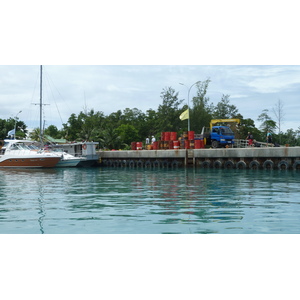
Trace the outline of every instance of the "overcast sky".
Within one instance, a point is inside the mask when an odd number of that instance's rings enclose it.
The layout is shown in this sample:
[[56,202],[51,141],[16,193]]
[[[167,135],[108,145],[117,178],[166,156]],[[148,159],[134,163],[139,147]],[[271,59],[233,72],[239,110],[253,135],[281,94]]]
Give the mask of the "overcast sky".
[[[184,99],[184,103],[187,103],[188,88],[197,81],[211,80],[207,95],[212,103],[217,104],[221,99],[223,94],[230,94],[230,103],[235,105],[244,118],[252,118],[258,127],[260,123],[256,119],[264,109],[268,109],[270,116],[276,120],[273,110],[280,100],[283,105],[284,119],[282,126],[283,131],[292,127],[295,131],[300,125],[299,113],[300,109],[300,66],[287,66],[219,65],[93,65],[88,66],[80,65],[44,65],[43,70],[43,90],[44,116],[46,127],[52,124],[60,128],[68,119],[72,113],[78,114],[86,109],[90,110],[101,111],[106,115],[127,108],[136,108],[144,112],[150,108],[156,110],[162,102],[160,94],[165,87],[171,87],[179,92],[179,99]],[[0,101],[1,105],[0,118],[5,119],[16,116],[21,111],[18,117],[27,124],[30,128],[39,126],[39,104],[39,91],[40,65],[27,66],[21,65],[1,65],[0,70]],[[196,93],[196,88],[192,87],[190,94],[190,101]],[[185,83],[184,87],[178,83]]]

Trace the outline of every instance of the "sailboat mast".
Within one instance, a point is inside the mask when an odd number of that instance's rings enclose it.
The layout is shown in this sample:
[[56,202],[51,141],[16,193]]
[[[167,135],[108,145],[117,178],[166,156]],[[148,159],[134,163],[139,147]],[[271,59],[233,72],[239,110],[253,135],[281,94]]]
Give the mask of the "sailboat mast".
[[40,67],[40,139],[41,143],[43,143],[42,136],[43,136],[42,127],[42,105],[43,107],[42,98],[42,64]]

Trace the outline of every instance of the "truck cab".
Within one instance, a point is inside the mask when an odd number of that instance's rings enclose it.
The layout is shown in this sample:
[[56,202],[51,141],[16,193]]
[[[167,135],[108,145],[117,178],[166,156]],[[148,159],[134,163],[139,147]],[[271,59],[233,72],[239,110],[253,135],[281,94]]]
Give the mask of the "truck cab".
[[206,127],[203,127],[201,135],[197,135],[197,138],[204,139],[205,141],[205,145],[209,145],[213,148],[225,147],[228,145],[232,145],[234,142],[234,137],[235,139],[234,133],[229,127],[225,126],[214,126],[210,128]]
[[229,127],[225,126],[213,126],[211,132],[210,138],[211,140],[211,144],[213,148],[224,147],[227,145],[232,145],[234,142],[234,134],[232,130]]

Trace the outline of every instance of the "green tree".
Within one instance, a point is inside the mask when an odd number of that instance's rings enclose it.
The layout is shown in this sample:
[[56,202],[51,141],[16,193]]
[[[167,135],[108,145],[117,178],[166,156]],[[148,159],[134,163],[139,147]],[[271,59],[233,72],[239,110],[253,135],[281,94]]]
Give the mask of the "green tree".
[[193,105],[192,110],[190,107],[190,120],[191,130],[200,133],[203,127],[208,126],[209,126],[209,123],[212,118],[213,108],[213,104],[209,103],[209,97],[206,96],[208,88],[210,82],[210,78],[202,82],[200,81],[196,84],[197,90],[197,96],[192,98],[192,101]]
[[102,127],[104,121],[104,117],[102,112],[97,112],[96,114],[92,108],[89,112],[81,112],[77,118],[81,119],[82,125],[81,129],[78,135],[80,139],[87,140],[87,141],[94,140],[97,138]]
[[[137,130],[136,140],[137,138],[141,142],[147,134],[146,117],[145,113],[144,113],[140,110],[136,108],[131,109],[127,108],[123,111],[122,124],[131,125]],[[134,141],[136,141],[135,140],[131,140]]]
[[51,125],[47,127],[44,132],[45,135],[48,135],[53,138],[58,138],[62,137],[60,135],[60,133],[57,127],[53,125]]
[[102,131],[101,136],[99,139],[100,143],[100,147],[104,148],[105,149],[111,149],[109,150],[116,149],[120,149],[122,145],[122,140],[117,130],[114,126],[110,125],[112,126],[108,126]]
[[283,138],[284,138],[284,144],[290,144],[292,146],[296,146],[298,144],[297,133],[297,132],[292,129],[288,129]]
[[158,138],[158,133],[160,134],[159,128],[158,125],[158,116],[156,111],[152,109],[150,109],[146,111],[145,117],[145,121],[143,129],[144,135],[144,139],[147,137],[149,137],[151,141],[151,137],[153,134],[153,136],[157,135]]
[[137,130],[133,125],[127,124],[121,124],[116,130],[117,133],[121,140],[122,144],[124,144],[124,146],[128,146],[134,141],[138,141],[139,139],[138,131]]
[[119,127],[122,123],[124,119],[123,116],[122,112],[123,111],[119,110],[116,112],[112,113],[108,116],[106,118],[106,124],[108,124],[115,127],[115,128]]
[[2,140],[6,138],[7,134],[6,124],[6,120],[0,119],[0,140]]
[[260,128],[264,135],[266,136],[267,132],[269,131],[273,134],[275,134],[276,124],[277,123],[273,120],[271,118],[268,113],[269,112],[268,109],[264,109],[260,115],[258,117],[258,121],[262,122],[261,123]]
[[64,131],[66,135],[66,139],[71,140],[96,140],[98,137],[103,125],[105,118],[103,112],[95,112],[92,108],[90,111],[80,112],[77,117],[76,114],[72,114],[70,118],[68,119],[68,123],[63,125],[64,127]]
[[246,139],[248,132],[252,132],[250,133],[252,134],[254,139],[257,141],[264,141],[264,139],[262,140],[262,135],[259,129],[256,128],[254,120],[253,120],[250,118],[244,119],[242,115],[239,114],[235,117],[241,120],[241,124],[242,125],[238,126],[238,131],[237,138],[244,139]]
[[299,126],[297,130],[289,129],[284,133],[281,133],[281,140],[280,144],[288,144],[291,146],[300,146],[300,128]]
[[73,113],[69,118],[67,124],[63,124],[64,129],[65,133],[65,138],[70,141],[74,141],[78,139],[78,134],[83,124],[83,121],[77,117],[77,115]]
[[213,117],[215,119],[227,119],[236,118],[238,111],[237,107],[234,105],[230,105],[230,101],[229,99],[230,95],[225,95],[223,94],[221,101],[217,103],[216,107],[214,108]]
[[29,134],[29,138],[34,141],[40,141],[40,128],[34,128]]
[[16,129],[16,137],[19,138],[24,139],[26,136],[28,132],[26,124],[22,121],[19,120],[19,118],[10,118],[6,120],[4,120],[0,119],[0,139],[6,139],[9,131],[14,129],[15,127]]
[[178,92],[176,92],[173,88],[169,87],[163,89],[161,93],[161,97],[163,101],[164,102],[160,105],[159,105],[157,113],[158,121],[158,127],[159,133],[161,132],[174,131],[179,131],[182,125],[181,122],[182,122],[179,118],[181,111],[178,106],[184,101],[178,99]]

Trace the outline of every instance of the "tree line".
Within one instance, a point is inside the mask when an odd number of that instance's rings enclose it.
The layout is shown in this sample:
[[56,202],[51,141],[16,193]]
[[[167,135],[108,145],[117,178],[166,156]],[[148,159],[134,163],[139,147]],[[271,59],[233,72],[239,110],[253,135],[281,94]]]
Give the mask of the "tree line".
[[[146,137],[156,136],[157,141],[160,137],[162,132],[177,132],[178,136],[187,131],[187,120],[180,121],[179,116],[188,108],[187,104],[182,103],[186,100],[178,98],[179,93],[171,87],[165,87],[160,94],[162,102],[156,110],[150,109],[144,112],[136,108],[132,109],[128,108],[106,115],[102,112],[96,112],[94,109],[81,111],[77,116],[74,112],[60,130],[56,126],[51,125],[44,129],[44,134],[56,139],[65,139],[69,141],[95,141],[100,143],[100,148],[105,149],[130,149],[131,142],[136,141],[145,141]],[[300,127],[297,130],[289,129],[285,132],[281,132],[281,125],[283,121],[283,104],[281,100],[278,101],[273,109],[274,118],[272,118],[268,109],[264,109],[257,119],[261,124],[257,129],[254,120],[242,116],[235,105],[230,104],[230,95],[223,95],[218,103],[214,105],[207,95],[210,79],[204,81],[200,81],[195,84],[196,94],[191,101],[190,110],[191,132],[200,133],[203,127],[208,127],[211,119],[226,119],[237,118],[241,120],[241,125],[235,130],[236,138],[245,139],[249,131],[257,141],[265,142],[267,132],[270,131],[273,136],[273,141],[279,144],[288,144],[292,146],[300,146],[300,137],[299,139]],[[32,132],[28,133],[27,127],[25,123],[17,118],[10,118],[6,120],[0,120],[0,139],[6,139],[8,131],[16,127],[16,137],[25,138],[28,134],[30,139],[39,140],[40,134],[39,128],[35,128]]]

